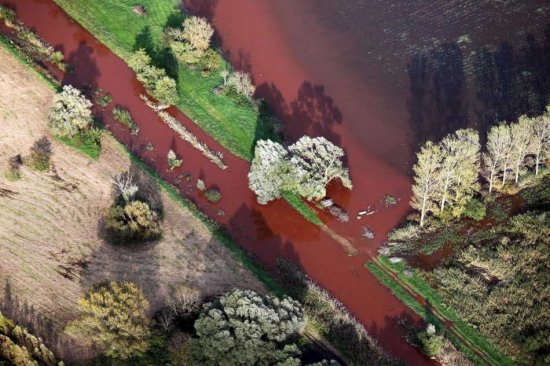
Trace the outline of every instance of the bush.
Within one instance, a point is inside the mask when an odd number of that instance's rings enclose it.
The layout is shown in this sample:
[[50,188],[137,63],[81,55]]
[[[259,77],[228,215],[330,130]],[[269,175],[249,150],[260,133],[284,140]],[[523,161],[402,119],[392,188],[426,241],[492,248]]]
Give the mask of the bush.
[[20,166],[21,166],[23,162],[22,158],[20,154],[13,156],[8,159],[8,169],[6,172],[6,178],[9,180],[14,181],[20,179],[21,175],[20,170]]
[[219,190],[212,188],[210,189],[209,189],[205,192],[205,196],[208,201],[214,203],[216,203],[220,201],[222,196]]
[[421,347],[423,351],[428,357],[435,358],[441,350],[443,344],[444,338],[441,336],[436,334],[435,326],[429,323],[426,330],[418,334],[418,339],[420,343]]
[[182,160],[177,158],[177,156],[174,151],[170,149],[167,154],[167,158],[168,164],[169,169],[172,170],[175,168],[177,168],[182,165]]
[[70,146],[77,148],[85,154],[94,159],[96,159],[99,157],[101,150],[101,137],[102,131],[97,128],[91,128],[91,129],[84,131],[72,137],[64,136],[58,137],[61,141]]
[[466,205],[464,210],[463,215],[472,219],[476,221],[480,221],[484,219],[486,214],[486,209],[484,204],[480,200],[473,198]]
[[131,357],[143,355],[149,348],[150,331],[149,326],[150,322],[146,314],[149,308],[149,304],[140,289],[132,283],[126,282],[106,282],[93,287],[78,303],[81,314],[81,318],[70,323],[65,331],[75,337],[83,337],[97,346],[109,357],[126,360]]
[[151,209],[148,203],[136,200],[120,205],[115,205],[108,210],[105,220],[106,229],[110,240],[116,244],[147,240],[153,240],[159,238],[161,233],[159,222],[159,218],[156,212]]
[[91,128],[92,122],[91,102],[83,96],[79,90],[67,84],[61,92],[55,95],[49,116],[49,125],[54,134],[58,136],[73,137]]
[[212,49],[207,49],[201,57],[199,63],[199,65],[202,71],[209,72],[217,69],[221,66],[222,59],[219,53],[216,51]]
[[35,170],[40,171],[48,171],[50,167],[50,158],[52,151],[51,147],[51,143],[47,137],[42,137],[34,143],[31,148],[31,152],[26,162],[29,167]]
[[135,133],[140,130],[139,129],[135,123],[129,111],[121,107],[118,106],[113,109],[112,113],[115,120],[123,124],[127,127],[134,133]]
[[97,89],[94,93],[94,103],[99,106],[103,108],[107,107],[112,101],[113,99],[111,95],[106,92],[102,89]]
[[233,89],[237,93],[244,96],[248,99],[251,99],[255,91],[255,87],[253,84],[249,74],[241,71],[237,71],[228,76],[227,83],[227,87]]

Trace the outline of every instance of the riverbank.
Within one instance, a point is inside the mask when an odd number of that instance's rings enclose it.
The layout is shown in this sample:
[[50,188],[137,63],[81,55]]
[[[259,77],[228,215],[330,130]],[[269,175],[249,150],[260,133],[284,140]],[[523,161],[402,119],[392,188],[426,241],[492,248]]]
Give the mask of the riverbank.
[[[140,130],[137,135],[133,135],[110,117],[110,108],[101,116],[107,128],[132,151],[174,185],[211,218],[224,225],[235,240],[269,267],[273,266],[277,258],[282,257],[300,265],[312,279],[340,300],[381,344],[390,353],[409,362],[423,364],[430,362],[416,350],[400,340],[402,335],[395,325],[395,319],[404,314],[409,314],[408,310],[377,282],[375,278],[361,268],[366,256],[360,252],[356,257],[350,257],[341,249],[340,244],[298,215],[283,201],[278,201],[266,206],[258,205],[252,192],[248,190],[246,178],[248,164],[222,148],[210,137],[198,128],[185,116],[172,108],[168,110],[190,130],[210,146],[217,147],[223,152],[229,168],[223,171],[208,162],[201,154],[191,148],[163,123],[138,97],[144,91],[124,62],[112,54],[109,50],[76,24],[70,21],[60,9],[50,2],[26,0],[17,4],[18,12],[25,23],[34,27],[42,37],[52,44],[62,46],[67,62],[74,65],[74,72],[66,77],[65,82],[81,87],[101,88],[113,96],[113,105],[120,105],[131,111]],[[197,178],[204,180],[207,186],[216,186],[223,193],[219,204],[210,204],[194,186]],[[183,158],[182,168],[168,171],[165,157],[170,148]],[[383,220],[392,210],[388,210],[379,216],[388,230],[391,224]],[[360,222],[350,226],[352,230],[358,229]],[[49,17],[36,17],[36,14],[45,14]],[[192,178],[190,182],[185,179],[188,173]]]

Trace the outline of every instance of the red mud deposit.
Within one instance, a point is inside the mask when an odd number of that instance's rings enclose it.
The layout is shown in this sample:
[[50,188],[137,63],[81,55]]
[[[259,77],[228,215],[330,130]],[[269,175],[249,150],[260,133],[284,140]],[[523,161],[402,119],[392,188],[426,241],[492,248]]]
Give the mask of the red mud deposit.
[[[343,117],[327,94],[339,93],[338,89],[324,89],[294,58],[292,52],[284,46],[285,38],[278,30],[278,23],[268,16],[265,3],[249,1],[248,9],[255,12],[257,33],[233,27],[214,16],[215,23],[223,35],[227,31],[227,42],[238,35],[242,42],[250,42],[252,70],[259,83],[277,83],[277,87],[265,87],[265,92],[292,102],[275,104],[293,139],[303,133],[326,136],[346,149],[355,186],[353,195],[336,184],[330,186],[330,196],[350,212],[351,221],[345,225],[325,217],[329,227],[348,239],[360,252],[355,256],[348,256],[336,241],[305,220],[281,200],[265,206],[258,205],[247,183],[248,162],[235,157],[216,143],[183,114],[172,108],[168,111],[213,149],[223,151],[229,169],[221,170],[182,140],[149,109],[138,96],[145,91],[126,64],[71,19],[52,1],[39,0],[1,1],[15,8],[21,20],[57,49],[63,51],[67,62],[75,68],[62,81],[84,89],[102,88],[113,96],[113,102],[102,116],[107,127],[117,138],[171,182],[178,186],[184,195],[193,201],[212,218],[225,225],[237,242],[267,265],[273,265],[275,258],[283,257],[301,265],[312,278],[342,301],[390,353],[410,365],[419,365],[432,363],[417,350],[406,343],[395,322],[398,317],[418,318],[362,267],[364,263],[382,241],[388,231],[402,220],[408,209],[409,180],[406,175],[363,149],[360,139],[343,122]],[[130,110],[140,129],[138,135],[131,135],[127,129],[112,119],[110,111],[116,104]],[[218,188],[224,196],[219,204],[211,206],[195,188],[197,178],[203,179],[208,187]],[[388,132],[376,129],[380,152],[385,146],[394,149],[397,157],[407,156],[406,149],[397,148],[388,137],[398,130],[388,126]],[[183,158],[183,166],[173,171],[167,170],[166,154],[170,148]],[[238,21],[241,12],[234,12],[235,2],[219,3],[220,14],[232,13],[232,22]],[[380,201],[385,193],[403,198],[396,207],[386,208]],[[354,214],[370,205],[379,211],[375,214],[356,221]],[[368,241],[359,236],[361,227],[367,224],[375,233],[375,239]],[[365,91],[368,106],[379,102],[373,92]],[[373,122],[382,111],[380,107],[362,119]],[[177,177],[186,172],[192,173],[193,179],[190,183]],[[145,148],[150,142],[155,147],[152,152]],[[331,120],[340,121],[330,129]],[[297,121],[305,121],[310,124],[301,126]],[[346,99],[346,93],[338,98]],[[221,208],[225,214],[218,215]]]

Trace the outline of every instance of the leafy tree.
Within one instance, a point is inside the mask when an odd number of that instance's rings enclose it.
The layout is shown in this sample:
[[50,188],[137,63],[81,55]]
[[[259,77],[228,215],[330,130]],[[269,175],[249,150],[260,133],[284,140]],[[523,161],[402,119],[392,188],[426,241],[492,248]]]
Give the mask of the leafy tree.
[[550,150],[550,106],[547,106],[546,112],[542,116],[532,119],[532,149],[535,156],[535,171],[538,176],[540,161],[547,157]]
[[138,80],[143,83],[148,92],[162,104],[158,109],[163,109],[175,104],[179,101],[177,86],[175,80],[167,76],[165,70],[151,65],[151,58],[149,57],[144,49],[139,49],[131,56],[127,64],[136,72]]
[[507,161],[508,163],[511,147],[511,136],[510,127],[505,124],[492,127],[488,135],[486,147],[487,151],[483,156],[484,166],[488,169],[489,181],[489,192],[492,192],[494,179],[500,171],[505,172],[507,168]]
[[158,216],[156,212],[152,210],[148,203],[136,200],[128,202],[124,206],[118,205],[111,207],[108,211],[105,220],[106,229],[112,242],[118,243],[157,239],[161,233]]
[[54,96],[51,109],[49,115],[49,125],[55,135],[62,136],[72,137],[90,128],[92,123],[91,102],[83,96],[79,90],[69,85],[65,85],[61,91]]
[[71,322],[66,329],[67,333],[76,337],[85,337],[102,349],[107,356],[120,359],[127,359],[134,356],[140,356],[148,350],[150,333],[149,320],[146,315],[149,305],[142,292],[136,285],[128,282],[108,282],[93,287],[78,303],[81,314],[80,319]]
[[532,126],[530,120],[527,116],[521,116],[518,121],[510,125],[511,133],[511,144],[512,148],[511,153],[511,158],[514,165],[515,173],[515,183],[518,183],[520,168],[524,165],[525,157],[529,151],[532,144]]
[[344,167],[341,158],[345,155],[343,150],[323,137],[312,138],[308,136],[304,136],[288,148],[292,156],[290,160],[293,170],[293,175],[297,180],[297,191],[301,196],[305,197],[309,200],[314,199],[320,199],[326,196],[326,187],[330,181],[336,178],[340,179],[345,188],[352,189],[352,184],[348,170]]
[[195,325],[197,337],[193,339],[193,352],[195,360],[200,364],[225,366],[244,365],[299,365],[299,359],[295,358],[301,353],[293,340],[297,333],[303,328],[305,322],[300,303],[288,297],[281,299],[268,295],[263,296],[248,290],[244,291],[236,289],[226,294],[216,301],[205,305]]
[[183,23],[183,31],[181,37],[190,44],[193,49],[202,52],[206,51],[209,48],[211,39],[214,33],[214,29],[208,22],[205,18],[192,16],[185,19]]
[[251,165],[251,169],[248,175],[250,189],[256,193],[257,197],[257,201],[261,204],[265,204],[270,201],[281,197],[283,191],[289,189],[289,177],[291,177],[291,169],[288,157],[288,152],[283,146],[276,142],[269,140],[261,140],[257,142],[255,149],[255,155]]
[[438,194],[440,198],[439,214],[444,216],[445,204],[451,205],[453,216],[458,217],[462,212],[465,206],[472,196],[474,192],[479,189],[478,180],[478,174],[480,147],[478,133],[471,129],[461,129],[445,137],[440,143],[442,158]]
[[417,155],[418,162],[413,168],[415,175],[413,189],[412,187],[413,194],[411,202],[412,207],[420,211],[421,214],[420,223],[421,228],[424,224],[426,213],[433,212],[437,210],[436,198],[438,186],[441,178],[441,163],[442,151],[440,146],[435,144],[431,141],[427,141]]

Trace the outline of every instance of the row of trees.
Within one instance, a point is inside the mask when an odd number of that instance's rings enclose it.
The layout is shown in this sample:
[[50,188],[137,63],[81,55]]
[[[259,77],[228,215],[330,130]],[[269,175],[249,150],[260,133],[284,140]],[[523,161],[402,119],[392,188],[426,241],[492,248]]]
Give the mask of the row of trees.
[[[212,302],[204,304],[194,323],[194,336],[177,337],[182,333],[176,331],[170,351],[173,364],[181,365],[281,365],[296,366],[301,365],[300,358],[301,353],[297,341],[306,321],[302,307],[298,302],[287,296],[280,298],[269,295],[261,295],[253,291],[234,289]],[[112,358],[125,360],[130,358],[143,356],[152,346],[153,324],[146,314],[150,306],[142,291],[130,282],[105,282],[95,286],[79,301],[80,317],[67,325],[66,332],[77,339],[88,341],[98,348],[106,355]],[[176,316],[188,315],[198,309],[200,298],[199,292],[186,288],[184,292],[176,294],[168,304]],[[330,363],[324,361],[315,365],[339,365],[334,362]]]
[[312,138],[308,136],[304,136],[295,143],[287,148],[276,142],[269,140],[259,140],[255,148],[255,156],[252,162],[250,171],[248,175],[250,189],[256,193],[258,202],[264,204],[281,197],[286,192],[295,193],[309,200],[318,200],[326,196],[326,184],[338,177],[346,188],[351,189],[352,185],[348,170],[343,164],[342,159],[345,155],[343,150],[323,137]]
[[480,191],[480,176],[487,180],[489,193],[495,188],[495,181],[500,177],[502,188],[512,178],[517,186],[521,175],[526,173],[529,166],[529,157],[534,157],[534,166],[535,174],[539,174],[539,168],[545,158],[549,157],[550,143],[550,107],[544,115],[531,118],[522,115],[516,123],[496,125],[489,131],[485,153],[481,154],[481,148],[477,131],[470,129],[461,129],[447,136],[439,144],[428,140],[417,155],[418,162],[413,168],[415,174],[411,206],[420,212],[420,226],[424,225],[426,216],[429,212],[439,218],[460,217],[476,192]]

